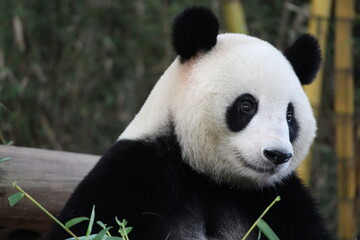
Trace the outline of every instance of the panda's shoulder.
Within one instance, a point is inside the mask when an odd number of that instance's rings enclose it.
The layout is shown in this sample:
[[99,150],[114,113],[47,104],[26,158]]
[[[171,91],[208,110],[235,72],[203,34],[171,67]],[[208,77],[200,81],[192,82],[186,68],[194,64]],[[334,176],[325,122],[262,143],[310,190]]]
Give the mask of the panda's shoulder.
[[124,140],[117,141],[108,151],[107,150],[94,168],[90,175],[97,178],[100,175],[105,175],[109,179],[131,183],[137,182],[146,185],[151,184],[155,181],[163,181],[165,184],[167,181],[169,169],[180,168],[178,163],[182,163],[179,159],[181,155],[176,144],[170,140],[162,138],[156,139]]
[[160,144],[156,143],[155,141],[143,140],[119,140],[110,148],[106,151],[102,158],[105,163],[113,165],[129,165],[146,164],[147,162],[152,160],[152,164],[156,164],[159,160],[161,148]]
[[[171,163],[171,159],[176,158],[180,156],[180,149],[176,141],[173,137],[163,136],[165,137],[151,138],[140,139],[130,140],[119,140],[105,153],[103,157],[105,161],[109,161],[115,164],[117,163],[121,164],[130,165],[134,164],[135,166],[142,165],[150,165],[156,167],[159,165],[167,165]],[[172,158],[165,163],[164,164],[165,159],[170,157]]]

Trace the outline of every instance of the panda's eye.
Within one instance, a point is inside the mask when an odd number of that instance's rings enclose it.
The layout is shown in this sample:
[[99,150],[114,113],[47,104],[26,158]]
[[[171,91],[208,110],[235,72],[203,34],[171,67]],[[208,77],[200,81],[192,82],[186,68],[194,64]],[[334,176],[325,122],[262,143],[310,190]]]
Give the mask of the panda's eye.
[[233,102],[228,108],[226,112],[226,122],[229,128],[232,132],[238,132],[245,128],[257,112],[258,108],[258,102],[254,96],[248,93],[244,93],[236,98]]
[[293,111],[288,111],[286,116],[287,122],[291,122],[293,119]]
[[251,103],[247,101],[243,102],[242,102],[240,106],[240,110],[245,113],[248,113],[252,111],[253,107]]

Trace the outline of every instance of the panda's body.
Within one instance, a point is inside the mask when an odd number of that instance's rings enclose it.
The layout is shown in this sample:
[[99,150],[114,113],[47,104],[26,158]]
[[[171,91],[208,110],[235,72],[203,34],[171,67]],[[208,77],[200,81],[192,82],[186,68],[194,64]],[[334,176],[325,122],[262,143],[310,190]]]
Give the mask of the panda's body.
[[[236,34],[222,34],[217,36],[217,20],[208,10],[195,7],[186,10],[175,20],[173,37],[175,50],[180,54],[160,79],[141,110],[120,137],[78,187],[60,215],[60,220],[65,221],[75,217],[88,216],[94,204],[96,208],[96,218],[115,227],[115,216],[126,219],[134,229],[129,236],[131,240],[157,239],[184,240],[240,240],[262,212],[279,195],[283,199],[266,214],[265,219],[280,239],[304,240],[309,239],[330,239],[317,213],[312,199],[293,172],[306,154],[315,135],[316,126],[312,111],[301,84],[308,84],[314,78],[321,60],[317,43],[311,36],[305,35],[282,53],[264,41],[248,36]],[[63,239],[69,235],[55,226],[47,235],[47,239]],[[84,223],[73,228],[80,235],[84,234],[86,227]],[[255,230],[249,239],[257,239],[259,233]]]

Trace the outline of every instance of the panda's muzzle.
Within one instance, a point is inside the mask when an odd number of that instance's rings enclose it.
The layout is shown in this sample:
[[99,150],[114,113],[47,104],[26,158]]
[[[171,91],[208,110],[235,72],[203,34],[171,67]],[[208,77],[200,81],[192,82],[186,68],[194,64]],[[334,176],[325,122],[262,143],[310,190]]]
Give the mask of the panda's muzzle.
[[253,165],[246,162],[244,162],[244,165],[249,168],[257,172],[262,173],[268,173],[273,174],[277,171],[276,168],[277,167],[267,168],[263,168],[257,167]]
[[281,151],[277,150],[269,149],[265,149],[263,152],[265,157],[269,160],[276,165],[284,164],[285,163],[289,161],[293,155],[290,153],[285,153]]

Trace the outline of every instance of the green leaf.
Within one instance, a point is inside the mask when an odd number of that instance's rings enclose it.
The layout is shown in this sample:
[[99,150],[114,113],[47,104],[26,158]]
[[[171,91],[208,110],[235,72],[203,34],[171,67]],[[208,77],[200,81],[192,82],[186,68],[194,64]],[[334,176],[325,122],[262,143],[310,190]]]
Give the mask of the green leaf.
[[120,232],[121,236],[126,236],[131,232],[133,228],[131,227],[125,227],[127,228],[123,228],[119,229],[119,234]]
[[124,228],[125,226],[126,228],[126,226],[128,222],[124,219],[123,219],[122,223]]
[[280,240],[278,236],[274,233],[270,226],[262,219],[260,219],[257,224],[257,226],[262,232],[269,240]]
[[[85,236],[78,237],[78,239],[83,240],[93,240],[96,236],[96,234],[91,234],[93,235]],[[64,240],[77,240],[73,237],[72,238],[68,238]]]
[[132,228],[133,227],[126,227],[128,228],[123,228],[119,229],[119,233],[123,236],[126,236],[131,232]]
[[126,227],[125,230],[126,234],[129,234],[132,230],[134,228],[130,227]]
[[261,231],[259,228],[258,235],[258,240],[261,240],[261,235],[262,237]]
[[88,228],[86,233],[86,237],[87,237],[91,234],[94,221],[95,217],[95,204],[92,209],[92,210],[89,223]]
[[18,203],[24,196],[25,195],[21,192],[18,192],[8,197],[9,205],[12,207]]
[[[7,109],[4,104],[0,103],[0,111],[2,109],[7,110]],[[4,68],[3,66],[1,69],[0,67],[0,73]]]
[[121,226],[122,226],[122,222],[119,221],[117,217],[115,217],[115,219],[118,225]]
[[14,141],[10,141],[5,144],[8,146],[10,146],[14,144]]
[[104,229],[106,229],[106,224],[102,223],[104,222],[98,221],[97,220],[97,224],[103,228]]
[[119,237],[111,236],[107,236],[105,240],[123,240],[123,238]]
[[74,218],[70,220],[67,222],[66,222],[65,226],[68,228],[70,228],[75,225],[87,220],[89,220],[89,218],[85,217],[77,217],[79,218]]
[[93,240],[102,240],[107,232],[108,230],[109,232],[110,227],[108,228],[106,228],[100,231]]
[[12,159],[11,157],[2,157],[4,158],[0,158],[0,163],[3,162],[4,162],[8,161]]

